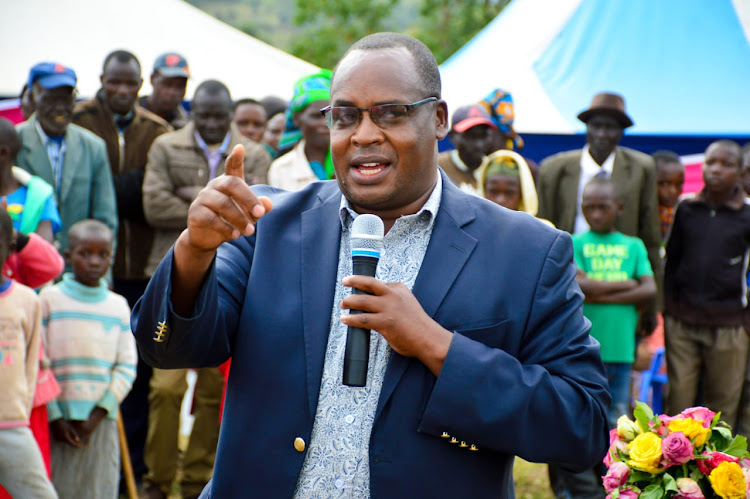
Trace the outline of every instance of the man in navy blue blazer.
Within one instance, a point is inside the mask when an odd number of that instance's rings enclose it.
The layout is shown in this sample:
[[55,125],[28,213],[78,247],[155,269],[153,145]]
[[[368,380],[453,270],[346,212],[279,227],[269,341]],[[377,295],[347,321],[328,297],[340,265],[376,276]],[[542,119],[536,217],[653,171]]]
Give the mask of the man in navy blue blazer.
[[[381,33],[365,37],[350,48],[334,70],[331,105],[322,111],[330,130],[336,181],[317,182],[293,194],[262,186],[248,187],[242,178],[242,147],[236,148],[227,160],[226,174],[211,181],[190,207],[188,226],[157,270],[133,314],[132,324],[143,358],[158,369],[215,366],[233,357],[213,478],[200,497],[513,497],[512,466],[515,455],[537,462],[555,462],[580,471],[601,460],[607,449],[606,411],[609,401],[598,345],[588,334],[590,325],[582,315],[583,297],[576,283],[571,237],[519,212],[513,212],[458,190],[437,167],[437,142],[448,132],[448,110],[440,95],[440,77],[434,57],[422,43],[405,35]],[[385,224],[384,249],[375,278],[352,275],[348,247],[352,219],[363,213],[377,214]],[[372,329],[367,383],[364,388],[341,385],[342,355],[348,325]],[[371,293],[352,295],[351,287]],[[348,309],[362,310],[361,314],[340,313]]]

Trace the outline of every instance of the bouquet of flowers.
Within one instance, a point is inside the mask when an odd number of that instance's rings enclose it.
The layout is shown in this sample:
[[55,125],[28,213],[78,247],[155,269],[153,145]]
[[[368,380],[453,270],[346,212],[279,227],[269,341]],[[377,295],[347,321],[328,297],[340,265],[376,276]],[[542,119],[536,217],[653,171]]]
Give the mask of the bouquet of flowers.
[[605,489],[608,493],[607,499],[699,499],[720,497],[724,499],[750,499],[750,455],[747,449],[747,439],[743,436],[733,436],[729,425],[720,420],[720,415],[704,407],[690,408],[675,416],[655,415],[648,405],[638,401],[634,414],[635,422],[623,415],[618,421],[617,429],[610,430],[610,447],[604,460],[608,470],[603,479]]

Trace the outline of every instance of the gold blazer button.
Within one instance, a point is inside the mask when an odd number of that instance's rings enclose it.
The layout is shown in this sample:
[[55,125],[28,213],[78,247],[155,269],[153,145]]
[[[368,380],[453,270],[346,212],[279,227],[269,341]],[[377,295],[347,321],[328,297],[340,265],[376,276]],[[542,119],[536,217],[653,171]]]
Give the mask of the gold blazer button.
[[306,446],[305,442],[301,437],[297,437],[294,441],[294,447],[298,452],[302,452],[305,450],[305,446]]

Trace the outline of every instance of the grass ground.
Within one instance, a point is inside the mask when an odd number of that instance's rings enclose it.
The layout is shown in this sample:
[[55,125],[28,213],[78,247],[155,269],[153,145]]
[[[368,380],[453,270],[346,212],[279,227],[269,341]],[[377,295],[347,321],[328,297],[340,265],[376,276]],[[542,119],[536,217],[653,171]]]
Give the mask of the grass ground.
[[[551,491],[547,473],[547,466],[543,464],[530,463],[519,458],[516,458],[514,468],[514,476],[515,494],[517,499],[555,499]],[[175,486],[168,499],[180,499],[179,488]]]
[[514,474],[515,494],[517,499],[555,499],[550,487],[547,472],[547,465],[543,464],[530,463],[519,458],[516,458],[514,468]]

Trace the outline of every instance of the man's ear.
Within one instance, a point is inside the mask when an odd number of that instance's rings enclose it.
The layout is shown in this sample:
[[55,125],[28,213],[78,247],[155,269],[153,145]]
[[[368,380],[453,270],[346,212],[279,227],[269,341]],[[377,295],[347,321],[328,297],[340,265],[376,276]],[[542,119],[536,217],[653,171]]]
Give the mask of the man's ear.
[[439,140],[443,139],[449,132],[450,128],[448,118],[448,111],[447,104],[444,100],[440,99],[435,103],[436,110],[435,114],[436,126],[436,138]]

